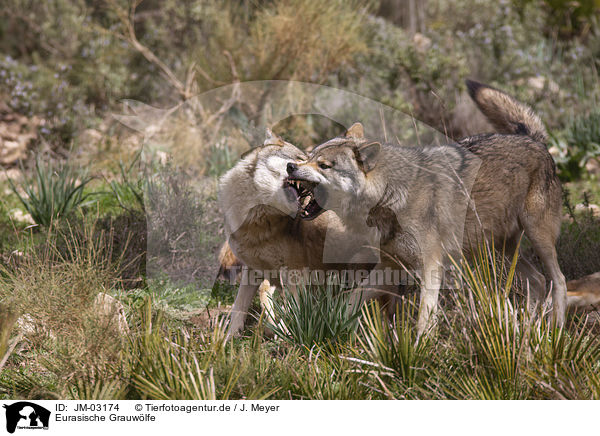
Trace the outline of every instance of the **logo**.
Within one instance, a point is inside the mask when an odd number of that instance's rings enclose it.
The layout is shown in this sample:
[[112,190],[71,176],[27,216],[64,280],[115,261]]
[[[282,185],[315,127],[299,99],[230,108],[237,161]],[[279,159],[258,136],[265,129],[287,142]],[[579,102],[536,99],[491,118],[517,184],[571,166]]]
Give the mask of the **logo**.
[[51,412],[43,407],[31,402],[22,401],[14,403],[11,405],[2,405],[6,410],[6,428],[9,433],[14,433],[16,429],[48,429]]

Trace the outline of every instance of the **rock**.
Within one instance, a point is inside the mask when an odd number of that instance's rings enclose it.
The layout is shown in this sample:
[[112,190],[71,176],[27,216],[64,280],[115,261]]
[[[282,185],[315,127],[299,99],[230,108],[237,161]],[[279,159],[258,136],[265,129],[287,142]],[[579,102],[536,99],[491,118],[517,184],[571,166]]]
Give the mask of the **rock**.
[[548,150],[549,152],[554,158],[561,157],[561,153],[562,154],[559,148],[555,146],[551,146]]
[[41,120],[36,117],[29,118],[11,111],[7,106],[0,108],[0,164],[5,165],[11,165],[21,159],[25,158],[28,145],[33,139],[37,138],[37,127],[41,124]]
[[231,306],[217,306],[210,309],[206,308],[193,312],[190,317],[190,322],[194,324],[197,327],[203,329],[214,329],[223,327],[223,320],[231,313]]
[[[10,168],[4,171],[0,171],[0,182],[3,182],[9,180],[7,179],[11,179],[13,182],[20,179],[22,175],[21,171],[17,168]],[[12,190],[9,191],[12,192]]]
[[560,92],[560,88],[558,84],[550,79],[542,76],[536,76],[527,78],[527,85],[534,90],[540,92],[546,89],[553,94],[557,94]]
[[413,43],[417,52],[421,53],[425,53],[431,47],[432,43],[431,39],[427,37],[420,33],[415,33],[413,37]]
[[590,204],[586,205],[581,203],[575,206],[575,211],[578,212],[587,212],[587,213],[591,212],[592,216],[596,217],[600,217],[600,206],[599,206],[595,204]]
[[43,335],[53,340],[57,339],[53,332],[46,328],[46,326],[38,320],[34,319],[30,314],[24,314],[17,320],[16,325],[19,332],[25,336],[39,335]]
[[36,334],[36,328],[35,321],[29,314],[25,314],[18,318],[16,323],[19,330],[21,332],[25,335]]
[[156,153],[156,157],[159,164],[163,166],[164,166],[168,163],[169,157],[167,153],[163,151],[157,151]]
[[560,94],[560,88],[558,84],[552,80],[547,78],[543,76],[531,76],[531,77],[519,79],[514,82],[516,86],[521,88],[525,87],[530,97],[540,96],[541,94],[546,93],[553,95],[557,95]]
[[102,321],[114,324],[118,331],[122,334],[129,334],[129,328],[125,316],[124,307],[120,301],[109,295],[101,292],[97,296],[94,302],[94,308]]
[[0,164],[6,165],[8,164],[12,164],[21,159],[25,157],[27,144],[24,142],[19,142],[11,140],[0,138]]
[[[121,302],[109,295],[104,293],[99,293],[94,300],[93,309],[100,321],[112,325],[119,333],[124,335],[130,332],[124,313],[124,308]],[[46,334],[50,337],[55,338],[54,333],[48,329],[41,323],[28,314],[23,314],[16,322],[19,331],[25,335],[39,334],[41,332]]]
[[77,141],[81,145],[89,145],[96,146],[102,141],[103,137],[102,133],[100,131],[93,129],[86,129],[78,135]]
[[30,224],[32,225],[36,223],[35,222],[31,215],[29,213],[25,213],[19,209],[13,209],[10,213],[10,218],[15,221]]
[[589,174],[594,175],[600,175],[600,158],[592,158],[587,161],[585,167]]

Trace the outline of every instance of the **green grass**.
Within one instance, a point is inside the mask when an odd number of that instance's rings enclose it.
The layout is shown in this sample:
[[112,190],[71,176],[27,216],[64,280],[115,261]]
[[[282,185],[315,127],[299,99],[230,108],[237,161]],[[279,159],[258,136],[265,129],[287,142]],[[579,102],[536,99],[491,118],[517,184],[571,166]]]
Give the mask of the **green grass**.
[[170,317],[180,319],[186,317],[186,314],[207,307],[211,299],[210,290],[201,288],[194,284],[179,284],[173,283],[167,278],[149,279],[146,287],[126,290],[116,290],[112,293],[128,307],[135,310],[145,303],[146,298],[151,298],[155,307],[167,313]]
[[[275,325],[266,325],[264,313],[243,337],[226,340],[224,319],[213,327],[199,329],[179,315],[208,301],[210,293],[200,298],[193,287],[177,287],[165,280],[151,282],[147,288],[113,293],[126,304],[130,333],[115,341],[115,335],[86,327],[95,319],[83,299],[77,316],[64,325],[61,317],[47,311],[45,324],[61,334],[61,340],[38,341],[14,353],[0,375],[0,390],[7,398],[148,399],[223,399],[252,398],[289,399],[588,399],[600,397],[600,342],[594,330],[580,321],[571,320],[563,330],[557,330],[540,314],[529,315],[514,276],[514,259],[505,260],[484,246],[473,261],[462,269],[462,289],[445,292],[444,307],[434,333],[417,339],[415,326],[417,309],[415,298],[404,298],[390,321],[375,302],[365,305],[360,312],[348,308],[348,295],[327,287],[317,292],[302,287],[296,295],[280,295],[275,298]],[[47,299],[85,272],[86,262],[70,265],[74,274],[61,273],[51,282],[35,262],[17,272],[7,272],[10,284],[27,279],[30,289],[40,289]],[[85,296],[96,289],[97,281],[80,281]],[[100,269],[99,255],[87,254],[88,262]],[[276,338],[265,338],[266,326],[275,332]],[[37,369],[31,372],[22,370],[23,365]],[[39,280],[47,282],[40,288]]]
[[[203,283],[178,283],[167,277],[145,278],[130,290],[121,278],[129,244],[126,237],[119,243],[111,236],[123,222],[84,215],[79,221],[63,220],[47,229],[12,230],[17,241],[7,240],[0,265],[0,309],[7,322],[0,326],[3,350],[19,336],[9,313],[32,315],[39,330],[20,339],[0,373],[0,394],[3,398],[128,399],[236,399],[241,398],[312,399],[600,399],[600,344],[596,327],[586,324],[581,316],[572,317],[562,331],[547,323],[548,315],[528,313],[520,283],[514,276],[516,257],[507,259],[489,247],[482,246],[470,262],[456,261],[462,265],[461,288],[442,292],[442,308],[433,334],[416,338],[417,296],[404,297],[390,319],[374,301],[358,309],[350,304],[350,294],[328,285],[315,290],[299,286],[296,292],[275,292],[273,322],[255,305],[255,319],[240,338],[225,339],[226,324],[223,315],[210,323],[197,324],[194,317],[212,307],[232,303],[237,288],[221,281],[208,290]],[[565,223],[559,246],[562,267],[570,274],[580,274],[570,266],[594,268],[594,240],[599,224],[588,214],[578,212]],[[98,317],[92,302],[99,292],[108,292],[123,303],[130,332],[123,335]],[[22,254],[9,261],[6,255],[19,246]]]

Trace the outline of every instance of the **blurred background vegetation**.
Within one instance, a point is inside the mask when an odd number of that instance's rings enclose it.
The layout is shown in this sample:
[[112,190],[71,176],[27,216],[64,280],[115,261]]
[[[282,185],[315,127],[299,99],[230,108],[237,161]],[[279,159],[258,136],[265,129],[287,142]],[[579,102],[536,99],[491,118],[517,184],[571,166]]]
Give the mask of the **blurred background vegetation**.
[[[218,87],[252,80],[296,80],[341,88],[387,104],[454,138],[492,130],[465,94],[465,77],[495,85],[531,105],[546,123],[551,137],[549,145],[565,187],[565,219],[559,246],[560,264],[568,280],[600,270],[600,74],[600,0],[334,0],[330,1],[294,0],[4,0],[0,13],[0,167],[0,340],[0,392],[12,397],[88,398],[599,398],[598,339],[581,323],[560,337],[538,324],[539,344],[511,303],[501,307],[515,319],[491,314],[486,335],[481,335],[476,306],[454,294],[439,343],[414,342],[411,311],[399,316],[394,326],[385,325],[369,307],[358,322],[341,319],[357,340],[327,343],[328,352],[307,353],[307,345],[263,340],[260,321],[250,337],[225,347],[221,326],[206,328],[231,302],[235,288],[227,283],[173,283],[172,275],[149,280],[146,274],[147,245],[157,245],[168,262],[157,265],[161,271],[177,270],[206,278],[216,271],[216,252],[224,238],[215,193],[216,179],[235,163],[242,151],[222,141],[198,140],[195,131],[176,127],[165,135],[173,142],[202,141],[204,159],[198,171],[210,181],[200,190],[171,170],[176,163],[159,150],[141,170],[143,134],[121,125],[111,114],[124,112],[123,101],[136,111],[130,100],[168,109]],[[340,130],[317,118],[300,117],[283,121],[277,132],[304,146]],[[126,336],[103,325],[94,302],[99,294],[111,294],[125,307],[124,315],[134,335]],[[258,108],[236,103],[234,95],[217,110],[252,126]],[[526,341],[505,360],[497,360],[494,346],[509,350],[520,343],[506,333]],[[195,384],[171,374],[193,368]],[[166,201],[156,204],[143,195],[149,191]],[[185,235],[177,230],[180,222],[195,231]],[[309,322],[314,308],[301,311]],[[493,323],[504,318],[511,328]],[[467,290],[489,285],[474,282]]]
[[463,101],[465,76],[497,85],[532,104],[553,131],[561,134],[595,110],[599,92],[597,67],[600,57],[599,0],[506,0],[428,1],[405,0],[312,2],[301,0],[223,2],[210,0],[197,1],[55,0],[40,3],[30,0],[8,0],[0,13],[0,92],[7,107],[21,114],[42,119],[37,138],[55,149],[68,147],[84,129],[99,126],[124,97],[165,106],[199,93],[236,81],[290,79],[343,87],[405,111],[456,137],[482,127],[477,124],[470,126],[471,117]]

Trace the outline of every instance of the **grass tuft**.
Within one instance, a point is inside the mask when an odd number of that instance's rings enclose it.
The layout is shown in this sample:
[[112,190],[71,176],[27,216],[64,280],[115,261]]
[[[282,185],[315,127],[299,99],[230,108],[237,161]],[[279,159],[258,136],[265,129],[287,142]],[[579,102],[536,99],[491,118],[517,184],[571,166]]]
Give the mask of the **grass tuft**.
[[56,168],[51,163],[43,164],[38,158],[35,165],[33,177],[24,179],[20,186],[25,195],[22,195],[17,187],[10,178],[8,180],[13,191],[37,224],[48,227],[59,219],[66,217],[80,207],[92,203],[88,200],[90,196],[83,193],[84,187],[93,179],[79,172],[67,164],[62,164]]

